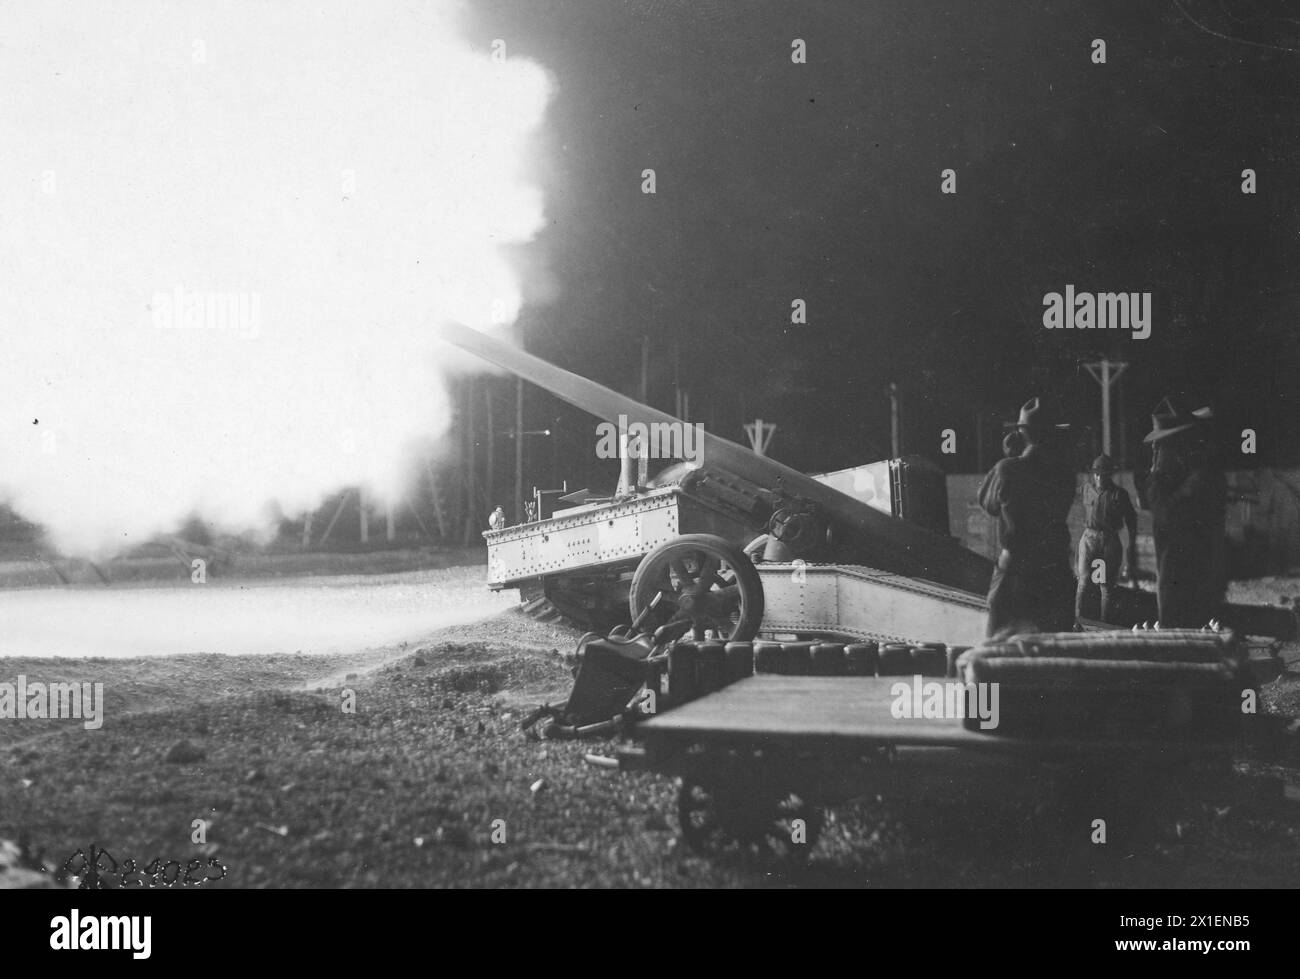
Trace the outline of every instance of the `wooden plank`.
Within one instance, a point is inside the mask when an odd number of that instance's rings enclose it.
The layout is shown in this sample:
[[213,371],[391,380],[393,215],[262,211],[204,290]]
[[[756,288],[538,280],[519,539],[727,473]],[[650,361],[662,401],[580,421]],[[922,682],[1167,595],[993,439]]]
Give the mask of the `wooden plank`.
[[716,733],[791,736],[838,739],[843,738],[917,743],[962,743],[981,736],[966,732],[958,719],[896,719],[890,713],[891,689],[896,682],[911,682],[909,677],[823,677],[759,675],[742,680],[717,692],[666,712],[638,728],[648,734]]
[[[959,718],[894,717],[890,709],[897,696],[891,691],[900,681],[911,688],[912,677],[825,677],[756,675],[737,682],[722,690],[666,712],[637,726],[637,734],[651,746],[687,743],[765,744],[775,742],[813,743],[830,748],[868,749],[881,746],[951,747],[1026,755],[1069,756],[1142,753],[1160,761],[1172,761],[1187,754],[1222,753],[1223,745],[1167,741],[1064,739],[1059,738],[1025,739],[966,729]],[[957,681],[926,677],[921,682],[943,685]]]

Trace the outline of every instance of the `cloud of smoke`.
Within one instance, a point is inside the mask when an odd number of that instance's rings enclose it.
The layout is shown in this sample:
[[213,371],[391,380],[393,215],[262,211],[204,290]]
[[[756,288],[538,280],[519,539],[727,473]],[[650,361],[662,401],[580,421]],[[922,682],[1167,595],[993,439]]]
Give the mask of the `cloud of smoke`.
[[0,56],[0,337],[0,496],[68,553],[102,554],[137,545],[194,514],[235,531],[263,525],[271,505],[299,514],[344,485],[362,485],[381,497],[400,494],[413,447],[445,431],[449,414],[432,327],[444,316],[481,326],[513,320],[521,304],[521,281],[502,249],[529,241],[544,223],[541,194],[531,182],[526,156],[551,92],[547,73],[527,60],[492,58],[492,38],[465,40],[448,8],[336,0],[323,3],[83,3],[63,8],[27,3],[8,8]]

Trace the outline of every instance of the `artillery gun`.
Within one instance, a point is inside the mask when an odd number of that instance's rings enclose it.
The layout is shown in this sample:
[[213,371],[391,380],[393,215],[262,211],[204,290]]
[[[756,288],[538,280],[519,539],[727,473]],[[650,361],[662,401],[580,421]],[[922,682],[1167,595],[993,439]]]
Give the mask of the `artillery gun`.
[[[947,535],[896,516],[909,478],[922,470],[913,460],[898,460],[812,477],[706,431],[693,461],[671,467],[645,486],[627,485],[610,500],[583,501],[548,518],[485,533],[490,588],[518,587],[527,599],[544,597],[566,616],[596,628],[642,619],[684,622],[702,636],[707,629],[723,639],[749,639],[757,634],[917,641],[938,636],[972,645],[982,637],[991,563]],[[468,327],[449,325],[442,330],[444,340],[548,391],[563,400],[627,431],[679,431],[689,424]],[[642,617],[656,596],[661,596],[655,609]]]
[[[712,433],[700,432],[693,461],[670,467],[652,480],[631,479],[626,465],[618,493],[606,500],[583,499],[550,517],[484,533],[488,550],[488,584],[492,589],[519,588],[526,601],[545,602],[582,625],[603,630],[630,621],[645,627],[676,623],[700,636],[746,641],[760,634],[776,638],[855,640],[917,643],[938,639],[949,645],[975,645],[983,641],[992,563],[945,533],[946,494],[937,507],[931,499],[929,527],[907,518],[923,468],[916,460],[890,460],[819,476],[809,476]],[[474,329],[449,323],[441,332],[443,339],[628,432],[681,431],[689,424]],[[1289,639],[1296,635],[1296,619],[1289,610],[1229,604],[1221,618],[1241,633]],[[1135,589],[1119,589],[1126,625],[1155,619],[1154,595]]]

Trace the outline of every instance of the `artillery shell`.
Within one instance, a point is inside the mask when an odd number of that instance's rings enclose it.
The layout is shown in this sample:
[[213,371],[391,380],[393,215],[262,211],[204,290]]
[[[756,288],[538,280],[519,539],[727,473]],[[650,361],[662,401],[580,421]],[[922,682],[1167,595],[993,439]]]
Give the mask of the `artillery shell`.
[[911,650],[910,645],[899,643],[886,643],[880,647],[880,657],[879,672],[880,676],[906,675],[912,671]]
[[913,671],[924,676],[943,676],[946,671],[946,658],[945,651],[941,649],[935,649],[928,645],[913,646],[910,652],[910,657]]
[[782,672],[782,645],[776,642],[758,640],[753,643],[755,673],[778,674]]
[[699,657],[698,647],[694,641],[680,641],[673,646],[668,655],[668,692],[675,703],[684,703],[700,695],[697,671],[697,665]]
[[812,659],[812,651],[816,644],[812,642],[792,642],[783,644],[782,657],[784,675],[801,676],[813,675]]
[[849,676],[875,676],[879,666],[878,644],[874,642],[850,643],[845,649]]
[[717,640],[706,640],[698,644],[697,679],[701,695],[720,689],[726,684],[725,675],[725,643]]
[[812,668],[814,675],[825,676],[842,676],[847,674],[847,664],[844,645],[839,643],[819,643],[812,649]]
[[730,683],[752,675],[755,670],[754,643],[749,642],[733,642],[725,644],[725,663],[726,682]]

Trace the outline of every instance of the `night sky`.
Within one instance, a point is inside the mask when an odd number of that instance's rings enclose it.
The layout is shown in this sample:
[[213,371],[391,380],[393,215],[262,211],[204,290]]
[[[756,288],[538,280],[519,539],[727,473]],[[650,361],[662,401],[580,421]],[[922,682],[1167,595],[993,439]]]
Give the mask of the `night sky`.
[[[650,401],[672,411],[674,371],[692,394],[695,417],[719,435],[744,442],[740,424],[759,415],[780,425],[770,454],[804,470],[833,469],[889,456],[888,383],[903,390],[903,451],[929,455],[951,472],[976,469],[976,423],[983,419],[986,466],[994,461],[1002,424],[1031,393],[1052,394],[1074,427],[1081,457],[1090,456],[1100,424],[1100,390],[1081,365],[1105,353],[1131,363],[1116,401],[1132,461],[1154,404],[1166,392],[1215,407],[1226,431],[1258,430],[1258,457],[1225,456],[1232,468],[1300,461],[1292,384],[1300,369],[1300,290],[1296,286],[1299,220],[1300,19],[1281,2],[1062,0],[1051,2],[718,2],[714,0],[473,0],[464,22],[467,37],[506,40],[509,55],[534,58],[553,74],[558,88],[534,160],[547,198],[550,227],[518,260],[548,269],[520,322],[527,347],[536,354],[635,394],[643,335],[654,340]],[[1048,331],[1042,326],[1043,296],[1071,283],[1082,292],[1152,292],[1153,335],[1139,342],[1124,331]],[[591,421],[533,394],[528,409],[535,422],[559,417],[556,471],[581,471],[592,451]],[[958,455],[937,454],[943,428],[957,431]],[[808,324],[789,323],[794,298],[807,300]],[[641,193],[641,170],[656,169],[657,194]],[[944,168],[957,171],[957,194],[939,192]],[[1243,168],[1257,171],[1258,193],[1241,193]],[[807,64],[790,61],[795,37],[807,42]],[[1093,38],[1106,40],[1106,64],[1091,62]]]

